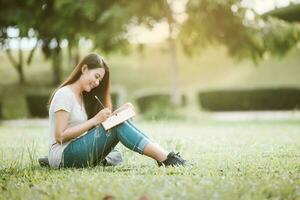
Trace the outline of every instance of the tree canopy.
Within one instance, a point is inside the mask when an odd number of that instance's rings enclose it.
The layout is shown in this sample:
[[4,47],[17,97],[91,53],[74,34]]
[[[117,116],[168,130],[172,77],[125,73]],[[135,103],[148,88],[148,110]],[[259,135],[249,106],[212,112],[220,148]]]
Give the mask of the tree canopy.
[[[152,21],[158,14],[156,8],[161,4],[160,1],[156,0],[150,2],[145,0],[135,1],[116,0],[108,1],[103,1],[89,0],[83,1],[61,0],[30,0],[26,1],[18,0],[0,1],[0,40],[2,49],[10,50],[8,44],[10,38],[6,31],[11,27],[18,29],[20,33],[17,38],[26,37],[35,37],[37,40],[46,58],[52,60],[54,84],[59,84],[61,77],[61,46],[63,42],[67,41],[69,50],[79,48],[78,43],[81,38],[86,38],[93,41],[93,47],[104,52],[110,52],[119,49],[127,48],[128,43],[128,39],[126,35],[130,26],[134,24],[144,23],[150,26]],[[24,65],[20,65],[22,70]]]
[[235,0],[226,1],[212,0],[190,0],[187,6],[187,10],[188,18],[182,27],[181,34],[182,43],[185,51],[189,54],[194,53],[210,44],[221,44],[227,47],[229,54],[238,58],[251,58],[256,62],[260,61],[266,54],[283,55],[300,41],[300,26],[296,24],[290,24],[286,22],[269,17],[265,18],[259,15],[252,9],[243,7],[239,1]]
[[[172,0],[155,0],[151,1],[143,0],[134,0],[130,1],[120,0],[103,1],[89,0],[82,1],[62,0],[1,0],[0,5],[0,48],[5,50],[21,77],[23,65],[22,51],[19,52],[19,63],[12,57],[8,44],[10,40],[7,30],[12,27],[19,30],[18,38],[36,38],[38,42],[36,46],[40,46],[46,58],[52,60],[53,66],[54,84],[60,83],[61,47],[66,41],[70,52],[79,48],[79,39],[84,38],[90,39],[93,43],[93,48],[106,53],[121,49],[125,49],[128,45],[128,31],[132,26],[144,24],[150,27],[158,22],[165,21],[169,24],[170,39],[174,39],[174,35],[178,34],[183,48],[190,55],[212,44],[220,44],[227,47],[229,54],[237,58],[252,58],[256,63],[268,54],[283,55],[300,41],[300,25],[290,23],[270,17],[265,18],[257,14],[254,10],[244,7],[239,0],[222,1],[218,0],[189,0],[186,9],[187,20],[180,22],[176,20],[176,14],[172,10]],[[27,60],[29,64],[32,59],[35,48],[34,48]]]

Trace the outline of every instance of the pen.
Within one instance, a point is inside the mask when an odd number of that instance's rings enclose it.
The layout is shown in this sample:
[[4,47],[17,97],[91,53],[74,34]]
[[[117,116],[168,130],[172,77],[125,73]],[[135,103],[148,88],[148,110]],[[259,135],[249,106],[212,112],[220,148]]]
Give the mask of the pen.
[[[94,96],[95,98],[104,109],[105,107],[104,106],[98,97],[96,95]],[[108,134],[110,133],[110,129],[108,129],[107,132],[104,133]],[[97,130],[98,130],[98,129],[97,128]]]
[[94,96],[95,98],[104,109],[105,107],[96,95]]

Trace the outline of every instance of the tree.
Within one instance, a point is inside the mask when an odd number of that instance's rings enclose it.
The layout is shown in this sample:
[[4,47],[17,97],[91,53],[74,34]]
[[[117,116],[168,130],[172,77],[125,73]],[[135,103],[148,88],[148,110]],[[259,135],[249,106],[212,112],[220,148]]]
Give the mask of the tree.
[[300,22],[300,4],[292,4],[286,7],[281,8],[277,8],[268,12],[263,14],[263,16],[274,16],[274,17],[282,19],[289,22]]
[[221,44],[226,46],[230,55],[237,58],[250,58],[257,63],[267,54],[283,55],[300,41],[300,31],[299,26],[289,24],[285,22],[270,18],[264,19],[255,13],[252,9],[243,7],[238,0],[223,1],[213,0],[214,1],[204,0],[190,0],[187,7],[188,18],[185,22],[182,28],[181,37],[185,52],[192,54],[205,47],[211,44]]
[[94,45],[93,49],[97,49],[102,51],[108,53],[121,48],[126,48],[128,41],[126,35],[129,25],[133,23],[134,18],[141,19],[138,15],[144,11],[140,9],[138,11],[135,3],[142,4],[149,4],[149,8],[156,4],[154,0],[151,4],[145,0],[141,1],[132,1],[129,2],[122,0],[102,1],[88,0],[83,3],[81,1],[65,0],[56,1],[54,0],[45,0],[41,8],[43,8],[36,11],[37,19],[34,28],[38,33],[39,40],[42,40],[42,49],[46,58],[50,58],[52,60],[53,72],[54,77],[53,84],[59,84],[61,77],[61,44],[63,40],[69,41],[68,42],[69,53],[74,49],[78,52],[78,41],[82,38],[92,39]]
[[179,14],[175,12],[174,6],[176,2],[177,1],[173,0],[171,1],[164,1],[163,8],[162,12],[164,13],[164,17],[166,22],[167,22],[169,33],[168,40],[170,56],[171,66],[172,77],[172,81],[171,86],[172,84],[171,102],[176,106],[180,105],[181,101],[181,95],[179,89],[178,65],[177,50],[176,40],[177,34],[180,28],[180,23],[175,16]]
[[[181,97],[179,89],[178,73],[177,48],[177,37],[180,27],[181,23],[177,17],[180,13],[174,9],[179,0],[155,0],[151,1],[141,0],[134,1],[121,1],[124,2],[118,5],[123,9],[116,8],[116,10],[120,10],[120,12],[116,12],[118,16],[122,17],[117,13],[124,13],[128,17],[125,19],[131,19],[123,24],[133,26],[144,25],[150,29],[154,27],[156,23],[164,22],[167,24],[169,32],[168,41],[169,50],[170,56],[170,62],[172,78],[171,87],[171,102],[175,105],[180,105]],[[127,29],[123,32],[126,33]],[[181,0],[180,2],[186,2]],[[126,25],[124,28],[126,29]],[[125,41],[127,42],[127,38]]]
[[157,1],[155,6],[146,6],[140,2],[136,2],[137,6],[144,6],[143,10],[139,17],[142,19],[141,24],[145,24],[149,26],[149,27],[153,27],[155,23],[161,22],[165,22],[168,27],[169,33],[167,40],[169,48],[170,57],[171,79],[171,101],[173,105],[178,106],[181,102],[181,96],[179,82],[178,68],[178,64],[177,49],[178,49],[177,42],[177,37],[181,27],[181,22],[178,18],[178,16],[183,14],[181,10],[176,10],[176,6],[179,4],[184,7],[185,1],[171,0],[164,0],[162,1]]
[[[12,65],[16,70],[18,74],[19,80],[19,84],[25,84],[26,82],[24,72],[24,68],[25,64],[30,65],[35,51],[37,47],[37,44],[33,47],[26,59],[24,55],[21,47],[21,43],[24,38],[31,38],[35,37],[35,33],[33,29],[31,29],[31,23],[34,19],[34,15],[31,11],[36,5],[29,1],[24,1],[12,0],[10,1],[1,1],[0,4],[0,49],[4,50],[7,54],[8,58]],[[18,55],[16,59],[12,52],[10,47],[10,43],[12,40],[17,41],[19,45],[18,50]],[[13,30],[17,33],[13,36],[9,35],[9,30]]]

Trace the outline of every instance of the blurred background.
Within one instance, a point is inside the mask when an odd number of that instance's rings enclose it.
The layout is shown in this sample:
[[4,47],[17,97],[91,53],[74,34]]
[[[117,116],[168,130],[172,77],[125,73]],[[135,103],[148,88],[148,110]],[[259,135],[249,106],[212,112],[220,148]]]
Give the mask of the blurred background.
[[168,119],[182,120],[209,113],[224,112],[230,113],[234,112],[281,111],[297,112],[300,107],[300,0],[230,0],[226,1],[214,0],[135,0],[127,1],[121,0],[105,1],[87,0],[83,1],[63,0],[0,0],[0,119],[43,118],[48,117],[47,104],[50,95],[74,68],[80,59],[90,52],[96,52],[105,58],[109,64],[112,73],[112,97],[115,108],[128,101],[133,103],[143,118],[151,120]]

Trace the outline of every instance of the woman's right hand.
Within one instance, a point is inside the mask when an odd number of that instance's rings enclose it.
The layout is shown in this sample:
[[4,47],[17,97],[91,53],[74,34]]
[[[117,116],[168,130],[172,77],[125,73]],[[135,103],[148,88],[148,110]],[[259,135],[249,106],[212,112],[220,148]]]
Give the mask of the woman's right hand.
[[106,120],[110,115],[111,117],[111,113],[112,113],[110,109],[109,108],[105,108],[100,111],[92,118],[94,123],[93,122],[94,126],[95,126],[100,124]]

